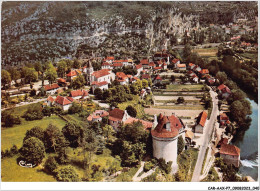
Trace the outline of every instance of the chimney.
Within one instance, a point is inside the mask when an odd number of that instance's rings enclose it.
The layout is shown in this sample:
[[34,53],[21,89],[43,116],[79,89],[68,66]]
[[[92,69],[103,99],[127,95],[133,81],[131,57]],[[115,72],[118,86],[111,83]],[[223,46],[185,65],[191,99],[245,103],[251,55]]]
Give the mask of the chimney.
[[154,120],[152,128],[153,130],[158,124],[157,117],[156,113],[154,116]]
[[167,122],[166,125],[166,129],[167,131],[171,131],[170,124],[170,122]]

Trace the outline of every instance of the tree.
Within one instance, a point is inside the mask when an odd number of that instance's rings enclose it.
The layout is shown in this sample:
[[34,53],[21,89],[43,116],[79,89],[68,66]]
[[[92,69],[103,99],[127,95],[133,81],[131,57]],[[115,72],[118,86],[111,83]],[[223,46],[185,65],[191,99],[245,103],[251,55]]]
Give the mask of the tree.
[[65,61],[63,60],[62,60],[58,62],[57,71],[57,73],[59,77],[63,78],[66,73],[67,69],[67,65]]
[[244,99],[245,98],[245,94],[242,90],[238,89],[230,91],[232,92],[233,101],[240,100]]
[[181,104],[179,103],[184,103],[185,99],[184,101],[184,97],[178,97],[177,102],[177,103]]
[[70,146],[76,148],[79,146],[83,137],[83,130],[80,126],[75,124],[68,123],[62,128],[62,132],[66,139],[70,142]]
[[49,82],[51,85],[54,81],[55,83],[55,81],[57,77],[57,72],[55,68],[50,61],[47,65],[47,70],[45,76],[45,77]]
[[46,91],[44,87],[41,87],[39,90],[38,96],[45,96],[46,95]]
[[11,76],[9,72],[5,70],[2,70],[1,73],[1,83],[2,83],[4,88],[6,89],[6,85],[9,85],[11,81]]
[[52,174],[54,173],[54,172],[57,168],[58,167],[58,163],[57,162],[53,156],[49,156],[45,162],[44,167],[46,171]]
[[132,106],[130,105],[128,105],[126,109],[128,114],[133,117],[136,117],[137,113],[136,109]]
[[30,84],[32,81],[36,81],[38,79],[38,75],[34,68],[23,67],[22,70],[22,75],[25,79],[26,83]]
[[36,126],[31,129],[26,131],[25,137],[24,137],[23,141],[24,141],[32,137],[35,137],[42,141],[44,141],[44,131],[41,127],[37,126]]
[[231,118],[235,120],[239,125],[243,124],[246,120],[246,117],[252,113],[251,108],[250,102],[247,100],[235,100],[230,106],[230,110]]
[[189,43],[188,43],[186,44],[185,45],[185,46],[183,50],[183,55],[184,59],[187,59],[190,54],[191,56],[191,47]]
[[73,80],[72,85],[73,88],[75,89],[79,89],[83,87],[84,87],[84,86],[86,82],[83,76],[81,75],[78,76],[78,78],[77,76],[75,80]]
[[58,128],[58,127],[55,126],[51,124],[50,123],[44,133],[44,142],[46,149],[46,151],[51,152],[58,152],[63,148],[67,146],[67,142],[64,136]]
[[103,96],[102,96],[105,101],[110,102],[110,101],[112,98],[112,94],[111,90],[107,89],[103,91]]
[[32,137],[25,140],[22,147],[20,151],[21,156],[28,162],[35,164],[40,164],[45,155],[45,149],[44,145],[42,141],[35,137]]
[[17,115],[15,115],[8,111],[4,111],[3,113],[2,111],[1,120],[4,124],[5,127],[13,127],[13,125],[17,124],[21,124],[21,120],[19,116]]
[[79,69],[81,66],[81,64],[79,60],[77,59],[75,59],[73,63],[73,68]]
[[43,116],[42,109],[40,104],[36,104],[38,105],[34,105],[30,106],[24,114],[23,116],[27,121],[38,120],[43,118]]
[[74,167],[70,166],[66,166],[64,167],[60,167],[54,172],[58,173],[56,175],[57,180],[63,182],[76,182],[80,181],[79,176],[76,171]]
[[17,84],[17,80],[21,78],[21,74],[19,70],[16,68],[12,67],[7,71],[10,73],[11,77],[11,79],[15,81]]
[[68,109],[68,113],[71,114],[73,114],[78,113],[82,111],[82,108],[80,104],[75,102],[73,102],[71,107]]
[[223,82],[227,81],[227,76],[225,72],[219,72],[216,74],[216,78],[220,81],[220,84],[225,83]]
[[143,79],[142,82],[142,86],[143,88],[147,88],[148,86],[148,81],[145,79]]
[[173,75],[171,75],[171,81],[174,82],[175,80],[175,76]]
[[94,91],[95,98],[99,100],[101,99],[102,101],[103,97],[102,98],[103,93],[102,90],[100,88],[96,88]]
[[34,65],[35,72],[36,70],[38,73],[38,77],[39,75],[39,73],[42,72],[43,68],[42,69],[42,64],[40,62],[36,62]]
[[185,144],[182,136],[179,136],[178,139],[178,144],[177,142],[178,148],[178,155],[182,152],[185,146]]

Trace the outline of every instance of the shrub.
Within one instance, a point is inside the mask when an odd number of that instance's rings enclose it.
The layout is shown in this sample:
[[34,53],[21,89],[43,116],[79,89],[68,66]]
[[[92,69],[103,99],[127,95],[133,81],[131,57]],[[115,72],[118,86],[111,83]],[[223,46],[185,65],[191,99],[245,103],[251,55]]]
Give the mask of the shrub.
[[55,169],[56,175],[56,177],[58,181],[67,182],[76,182],[80,180],[79,177],[79,176],[76,171],[74,167],[70,166],[64,166],[66,167],[61,167],[56,170]]
[[43,118],[43,115],[41,106],[38,104],[39,105],[32,106],[28,108],[26,112],[25,112],[23,116],[27,121],[38,120]]
[[71,114],[78,113],[82,111],[82,108],[80,104],[73,102],[71,107],[68,109],[68,113]]
[[182,136],[179,136],[178,139],[178,143],[177,141],[178,147],[178,155],[182,152],[185,146],[185,144]]
[[2,114],[1,119],[2,122],[4,122],[4,126],[7,127],[13,127],[13,125],[17,124],[21,124],[21,118],[18,116],[6,111],[5,110]]
[[153,163],[149,161],[150,162],[146,162],[144,166],[144,172],[146,172],[150,170],[154,167],[154,164]]
[[35,137],[41,140],[42,141],[44,141],[44,130],[40,127],[37,126],[33,127],[33,128],[29,130],[28,129],[24,138],[24,141],[29,138],[34,137]]
[[57,169],[58,165],[58,164],[53,156],[49,156],[44,165],[44,167],[48,172],[53,174],[56,169]]
[[132,106],[130,105],[126,107],[127,113],[132,117],[136,117],[137,113],[136,109]]

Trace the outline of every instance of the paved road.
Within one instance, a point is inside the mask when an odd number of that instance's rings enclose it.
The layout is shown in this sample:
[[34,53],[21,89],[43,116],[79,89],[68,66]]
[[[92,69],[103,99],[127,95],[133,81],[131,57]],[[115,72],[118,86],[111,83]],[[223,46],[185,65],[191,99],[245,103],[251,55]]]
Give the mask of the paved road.
[[200,147],[200,149],[197,160],[195,168],[193,173],[192,182],[198,182],[199,180],[200,175],[203,163],[204,157],[205,157],[206,149],[208,146],[209,140],[210,140],[214,125],[214,121],[215,122],[217,118],[218,108],[217,103],[218,105],[218,99],[216,99],[217,94],[214,91],[210,90],[210,93],[212,98],[213,104],[213,108],[211,116],[208,122],[207,121],[207,126],[204,131],[204,139],[203,143]]
[[[44,98],[42,99],[37,99],[31,102],[22,102],[18,104],[17,104],[13,107],[18,107],[31,104],[36,103],[43,101],[44,101],[48,98]],[[4,110],[12,108],[12,107],[8,108],[2,108],[1,111],[5,111]]]

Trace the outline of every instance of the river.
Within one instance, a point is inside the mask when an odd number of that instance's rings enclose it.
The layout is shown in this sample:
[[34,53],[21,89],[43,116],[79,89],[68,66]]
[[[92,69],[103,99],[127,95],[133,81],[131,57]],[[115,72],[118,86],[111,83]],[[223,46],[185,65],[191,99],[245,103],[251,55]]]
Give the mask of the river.
[[240,148],[241,152],[240,153],[241,165],[239,169],[239,173],[243,176],[251,176],[254,180],[258,181],[258,104],[254,101],[250,99],[247,99],[250,101],[252,108],[252,114],[249,116],[253,119],[252,120],[250,128],[246,131],[245,132],[244,136],[241,137],[234,142],[231,144],[233,144]]

